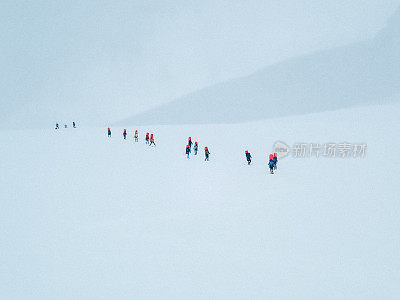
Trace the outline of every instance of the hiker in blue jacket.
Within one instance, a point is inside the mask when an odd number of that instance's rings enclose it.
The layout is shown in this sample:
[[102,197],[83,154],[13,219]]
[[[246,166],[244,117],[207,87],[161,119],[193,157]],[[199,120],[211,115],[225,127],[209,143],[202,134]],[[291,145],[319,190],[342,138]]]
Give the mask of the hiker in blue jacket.
[[188,142],[189,148],[191,149],[193,143],[192,142],[191,137],[189,137]]
[[209,157],[210,153],[207,146],[206,148],[205,146],[205,161],[209,161]]
[[248,164],[249,166],[251,163],[251,157],[252,159],[250,152],[249,154],[248,150],[246,150],[245,153]]
[[189,156],[191,152],[190,147],[188,144],[186,147],[186,153],[188,160],[189,158]]
[[274,174],[274,168],[275,164],[274,162],[274,158],[273,154],[270,154],[269,161],[268,165],[270,170],[270,174]]

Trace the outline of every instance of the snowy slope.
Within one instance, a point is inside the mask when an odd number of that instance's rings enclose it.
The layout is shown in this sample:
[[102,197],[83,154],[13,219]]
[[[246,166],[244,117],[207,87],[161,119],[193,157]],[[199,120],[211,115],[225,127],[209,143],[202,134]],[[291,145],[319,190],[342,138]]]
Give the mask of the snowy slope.
[[400,67],[400,9],[398,9],[386,26],[374,39],[352,45],[319,52],[288,60],[261,70],[247,77],[240,78],[205,88],[164,105],[121,121],[117,124],[154,124],[233,123],[258,120],[280,116],[293,115],[324,111],[369,104],[379,104],[398,101],[400,92],[400,80],[398,74]]
[[0,6],[0,129],[41,127],[46,128],[56,122],[78,120],[83,123],[100,126],[144,111],[206,86],[248,74],[259,68],[295,56],[317,50],[361,40],[371,36],[384,25],[384,21],[399,4],[399,0],[353,0],[348,6],[333,0],[319,2],[312,0],[288,3],[258,0],[245,2],[217,1],[115,1],[111,4],[106,1],[61,0],[50,4],[45,1],[24,1],[2,0]]
[[[129,140],[122,141],[122,128],[113,128],[113,139],[106,138],[105,128],[88,128],[0,132],[1,148],[0,266],[0,298],[67,299],[97,299],[101,298],[134,299],[204,298],[213,299],[294,299],[391,299],[400,297],[399,232],[400,228],[399,177],[398,140],[400,104],[384,106],[377,106],[243,124],[210,126],[162,126],[155,128],[138,128],[141,135],[148,130],[155,133],[157,148],[133,142],[133,128],[129,128]],[[277,175],[267,174],[266,157],[276,139],[292,145],[297,142],[347,142],[368,144],[367,157],[354,159],[313,158],[305,159],[285,158],[280,161]],[[210,148],[211,162],[204,162],[202,156],[186,160],[184,153],[187,136]],[[252,166],[245,165],[244,152],[248,148],[255,159]]]

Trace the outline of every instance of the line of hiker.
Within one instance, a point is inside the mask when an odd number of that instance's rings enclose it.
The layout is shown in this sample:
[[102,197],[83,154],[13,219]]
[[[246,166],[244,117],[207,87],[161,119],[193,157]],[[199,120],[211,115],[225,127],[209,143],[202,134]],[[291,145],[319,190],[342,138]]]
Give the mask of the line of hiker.
[[[199,150],[199,146],[196,140],[193,144],[191,136],[189,137],[185,153],[188,159],[189,159],[192,152],[192,145],[193,147],[193,151],[195,156],[197,156]],[[275,174],[274,173],[277,169],[278,158],[276,153],[269,155],[268,166],[271,174]],[[145,138],[145,143],[150,146],[156,146],[155,142],[154,135],[147,132]],[[245,149],[245,156],[249,166],[252,162],[252,157],[249,151]],[[210,156],[210,152],[207,146],[204,149],[205,161],[209,161]],[[138,130],[135,130],[134,137],[134,141],[138,143],[139,139]],[[123,131],[123,139],[126,140],[127,138],[127,131],[125,128]],[[108,128],[108,137],[111,138],[111,130],[112,129]],[[75,129],[75,121],[73,125]]]
[[[60,129],[59,123],[56,123],[55,127],[55,131],[56,130]],[[76,124],[74,120],[72,123],[73,128],[76,128]],[[66,124],[64,124],[64,128],[68,128],[68,125]]]
[[[149,145],[150,146],[156,146],[154,136],[154,134],[151,134],[147,132],[146,135],[145,139],[145,143]],[[136,142],[140,141],[139,140],[138,130],[135,130],[134,137],[134,141]],[[124,129],[122,135],[123,135],[123,139],[126,140],[128,135],[127,133],[127,129]],[[107,134],[110,139],[112,135],[111,130],[108,126]]]

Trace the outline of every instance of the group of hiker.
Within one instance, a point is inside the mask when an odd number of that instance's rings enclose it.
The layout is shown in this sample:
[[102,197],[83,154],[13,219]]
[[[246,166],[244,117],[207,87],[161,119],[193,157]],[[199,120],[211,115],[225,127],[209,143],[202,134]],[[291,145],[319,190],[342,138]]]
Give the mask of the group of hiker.
[[[277,158],[277,153],[275,153],[269,155],[269,160],[268,164],[270,172],[270,174],[274,174],[274,170],[278,169],[277,168],[278,159]],[[252,164],[251,163],[251,161],[252,157],[249,151],[247,150],[245,151],[245,155],[248,165]]]
[[[150,137],[148,131],[146,134],[145,140],[147,145],[148,144],[150,146],[156,146],[154,139],[154,134],[151,134]],[[136,135],[137,131],[137,129],[135,133]]]
[[[186,153],[188,160],[190,157],[191,151],[193,143],[191,139],[191,137],[189,137],[188,140],[188,144],[186,146]],[[208,147],[205,147],[205,161],[209,161],[210,151],[209,153]],[[197,155],[198,153],[198,143],[196,140],[193,147],[194,155]]]

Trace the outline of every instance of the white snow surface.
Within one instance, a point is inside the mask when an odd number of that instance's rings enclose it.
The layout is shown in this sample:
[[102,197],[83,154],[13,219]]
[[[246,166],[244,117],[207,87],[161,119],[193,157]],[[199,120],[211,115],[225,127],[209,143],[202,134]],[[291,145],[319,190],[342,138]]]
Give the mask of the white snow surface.
[[[140,143],[133,142],[134,127],[128,127],[128,140],[122,140],[122,128],[112,128],[112,139],[106,137],[106,128],[80,127],[76,129],[1,131],[0,220],[0,298],[62,299],[393,299],[400,297],[400,268],[399,137],[399,103],[239,124],[139,127]],[[287,158],[280,160],[276,174],[271,176],[267,170],[267,157],[277,139],[292,145],[298,142],[333,142],[368,143],[366,158]],[[208,145],[211,153],[211,162],[204,162],[204,151],[197,157],[186,158],[184,152],[188,136],[199,143],[202,150]],[[158,147],[150,148],[143,143],[145,131],[154,132]],[[250,150],[254,165],[246,166],[244,150]]]

